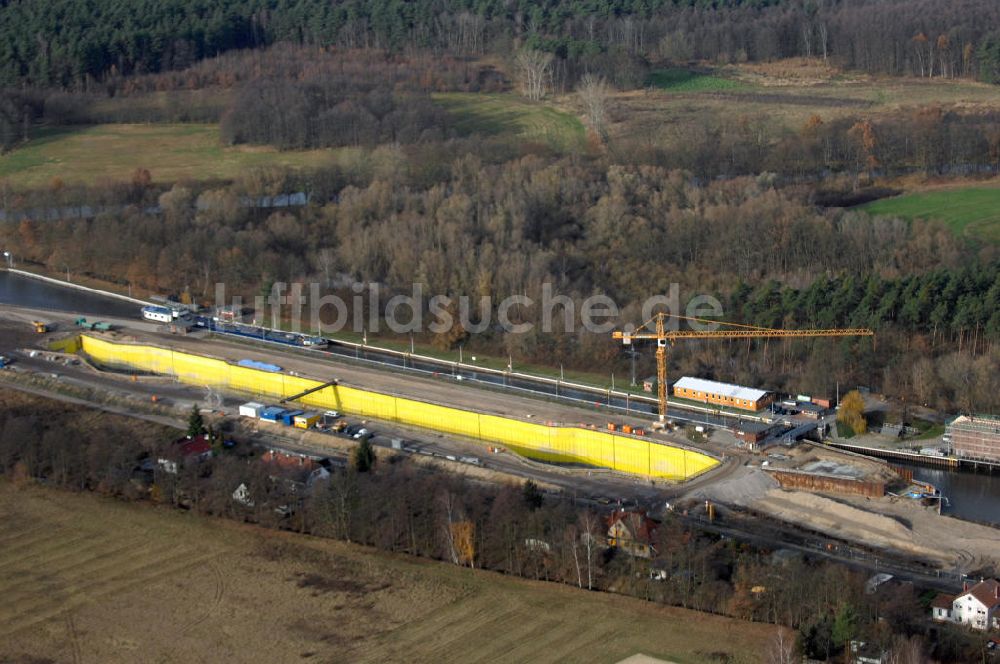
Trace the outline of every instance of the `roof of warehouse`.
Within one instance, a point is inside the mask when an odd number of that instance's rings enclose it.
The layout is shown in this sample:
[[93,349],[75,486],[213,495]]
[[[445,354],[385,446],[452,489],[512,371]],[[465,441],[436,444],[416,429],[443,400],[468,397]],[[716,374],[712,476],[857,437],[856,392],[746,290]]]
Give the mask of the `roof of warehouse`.
[[679,388],[720,395],[744,400],[757,401],[766,395],[767,391],[703,379],[690,377],[683,377],[674,383],[674,388]]

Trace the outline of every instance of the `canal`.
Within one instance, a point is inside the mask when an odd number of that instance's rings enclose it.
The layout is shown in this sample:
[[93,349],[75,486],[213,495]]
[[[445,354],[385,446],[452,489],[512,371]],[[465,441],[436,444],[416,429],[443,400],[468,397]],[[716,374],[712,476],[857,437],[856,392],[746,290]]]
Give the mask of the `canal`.
[[939,489],[948,500],[942,513],[969,520],[1000,525],[1000,474],[962,470],[951,470],[894,460],[889,461],[892,465],[912,470],[915,479],[929,482]]
[[102,296],[68,287],[63,287],[44,281],[0,270],[0,304],[8,304],[29,307],[112,317],[137,318],[139,305],[114,298]]

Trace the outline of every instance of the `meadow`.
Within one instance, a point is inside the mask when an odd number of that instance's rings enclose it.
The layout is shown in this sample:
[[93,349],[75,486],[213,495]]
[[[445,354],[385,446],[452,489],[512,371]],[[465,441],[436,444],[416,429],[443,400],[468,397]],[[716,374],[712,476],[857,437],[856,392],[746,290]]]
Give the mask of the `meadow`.
[[0,661],[227,661],[266,662],[308,659],[336,662],[534,661],[615,662],[639,652],[681,664],[721,661],[762,662],[775,628],[561,585],[530,581],[313,538],[101,497],[0,480],[0,589],[5,599],[0,609]]
[[248,169],[275,166],[294,168],[317,167],[336,157],[336,150],[279,151],[272,148],[249,146],[227,147],[220,142],[218,126],[210,124],[112,124],[38,129],[28,143],[0,157],[0,180],[6,180],[11,187],[49,187],[56,178],[66,183],[94,183],[103,180],[129,180],[137,168],[148,168],[155,181],[202,180],[222,180],[235,178]]
[[892,216],[908,219],[932,219],[941,221],[957,235],[979,242],[1000,242],[1000,187],[961,187],[909,193],[868,203],[862,208],[870,214]]
[[447,110],[452,117],[456,129],[462,134],[507,135],[548,144],[558,150],[568,150],[581,147],[585,138],[585,131],[580,119],[573,114],[544,103],[533,103],[513,94],[438,93],[431,97]]

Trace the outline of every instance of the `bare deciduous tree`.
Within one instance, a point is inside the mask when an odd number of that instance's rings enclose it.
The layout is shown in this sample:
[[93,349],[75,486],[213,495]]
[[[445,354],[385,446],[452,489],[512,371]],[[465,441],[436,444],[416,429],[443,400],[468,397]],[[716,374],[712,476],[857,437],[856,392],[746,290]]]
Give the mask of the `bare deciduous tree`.
[[606,109],[609,90],[607,83],[603,77],[587,73],[582,78],[577,87],[577,92],[586,112],[589,123],[595,132],[604,139],[606,132]]
[[547,89],[549,79],[551,74],[552,54],[526,48],[519,51],[516,57],[516,63],[521,73],[523,94],[532,101],[538,101],[544,97]]
[[586,511],[580,515],[579,520],[580,536],[583,542],[586,553],[587,577],[587,586],[588,590],[593,590],[593,565],[595,561],[595,556],[600,547],[600,542],[599,538],[602,536],[599,517],[592,512]]
[[769,664],[793,664],[796,660],[794,651],[795,639],[787,629],[779,628],[773,638],[768,653],[768,660]]

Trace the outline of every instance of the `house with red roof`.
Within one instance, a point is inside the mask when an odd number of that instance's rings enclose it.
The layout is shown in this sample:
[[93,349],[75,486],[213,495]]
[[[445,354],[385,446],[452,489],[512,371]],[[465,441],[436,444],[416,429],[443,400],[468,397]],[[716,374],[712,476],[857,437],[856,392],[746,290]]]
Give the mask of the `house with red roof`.
[[623,508],[616,511],[608,518],[607,540],[608,546],[616,548],[636,557],[651,558],[655,556],[656,552],[654,543],[658,522],[648,517],[645,511],[641,510],[627,511]]
[[173,442],[169,447],[162,451],[157,461],[158,465],[166,472],[176,474],[179,468],[186,463],[204,461],[212,456],[212,443],[205,434],[199,436],[182,438]]
[[963,584],[963,592],[956,596],[938,595],[932,603],[932,618],[938,621],[955,623],[983,631],[1000,628],[1000,582],[994,579],[985,579],[974,585],[967,582]]

